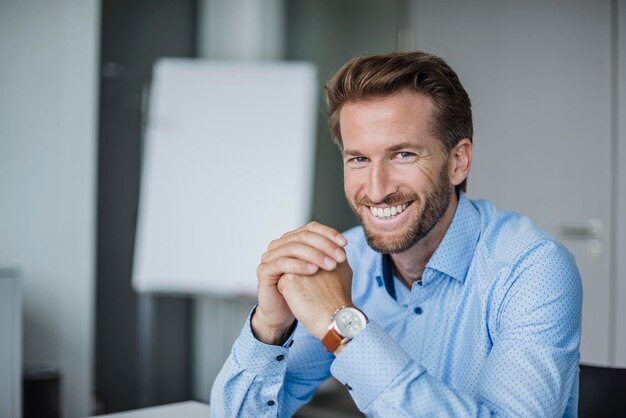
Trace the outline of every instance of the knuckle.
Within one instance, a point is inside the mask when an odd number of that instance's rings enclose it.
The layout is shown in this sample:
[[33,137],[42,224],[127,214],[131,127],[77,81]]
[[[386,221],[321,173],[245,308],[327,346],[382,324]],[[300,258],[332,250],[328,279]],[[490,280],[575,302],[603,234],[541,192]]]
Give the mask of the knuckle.
[[287,244],[287,246],[288,250],[292,253],[299,252],[297,251],[301,249],[301,245],[300,243],[295,241],[292,241]]
[[256,268],[257,277],[260,278],[263,276],[265,269],[263,264],[261,264]]
[[278,245],[279,241],[279,239],[273,239],[269,244],[267,248],[267,251],[270,251]]
[[281,277],[281,281],[283,281],[286,283],[284,284],[289,284],[295,281],[296,275],[288,273],[287,274],[283,274]]
[[291,286],[294,280],[294,275],[290,274],[283,274],[277,284],[278,291],[282,293]]

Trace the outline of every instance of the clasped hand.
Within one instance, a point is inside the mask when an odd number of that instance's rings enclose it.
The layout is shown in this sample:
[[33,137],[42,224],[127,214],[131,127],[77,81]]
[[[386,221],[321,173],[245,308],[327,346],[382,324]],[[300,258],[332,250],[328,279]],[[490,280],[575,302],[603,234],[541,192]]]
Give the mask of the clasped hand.
[[295,318],[316,338],[321,339],[327,331],[331,316],[338,307],[352,305],[351,293],[352,271],[347,261],[344,248],[347,243],[346,239],[334,229],[316,222],[311,222],[303,227],[285,234],[278,239],[271,242],[257,269],[258,285],[258,306],[252,318],[252,329],[257,339],[269,344],[280,344],[285,340]]

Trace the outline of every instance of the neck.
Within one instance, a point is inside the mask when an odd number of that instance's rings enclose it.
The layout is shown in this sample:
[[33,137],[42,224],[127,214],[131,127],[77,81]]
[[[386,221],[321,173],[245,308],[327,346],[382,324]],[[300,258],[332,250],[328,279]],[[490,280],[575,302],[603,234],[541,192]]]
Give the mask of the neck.
[[458,204],[457,194],[453,192],[448,206],[443,216],[426,236],[405,252],[391,255],[396,274],[400,279],[404,285],[410,288],[414,282],[420,280],[426,265],[434,253],[441,242],[451,223]]

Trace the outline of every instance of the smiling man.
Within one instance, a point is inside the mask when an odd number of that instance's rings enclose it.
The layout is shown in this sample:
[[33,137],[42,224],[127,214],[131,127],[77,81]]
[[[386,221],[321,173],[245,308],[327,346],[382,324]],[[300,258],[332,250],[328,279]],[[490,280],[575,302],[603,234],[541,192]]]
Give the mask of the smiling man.
[[258,302],[214,384],[211,396],[212,417],[291,416],[331,374],[346,386],[360,410],[369,416],[391,417],[438,416],[577,416],[578,370],[582,292],[579,274],[569,251],[522,215],[498,211],[489,201],[470,201],[464,193],[472,158],[472,121],[470,100],[454,71],[440,58],[420,51],[354,58],[343,66],[326,86],[330,130],[343,155],[345,196],[362,225],[341,234],[330,227],[313,222],[271,242],[258,267]]

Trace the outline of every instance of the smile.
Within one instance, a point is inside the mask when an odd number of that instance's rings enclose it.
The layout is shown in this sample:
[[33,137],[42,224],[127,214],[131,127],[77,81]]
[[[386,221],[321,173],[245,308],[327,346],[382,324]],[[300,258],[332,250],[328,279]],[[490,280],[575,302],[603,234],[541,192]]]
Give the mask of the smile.
[[377,207],[373,206],[369,207],[372,215],[379,219],[386,220],[392,219],[405,210],[412,202],[405,202],[405,203],[390,207]]

